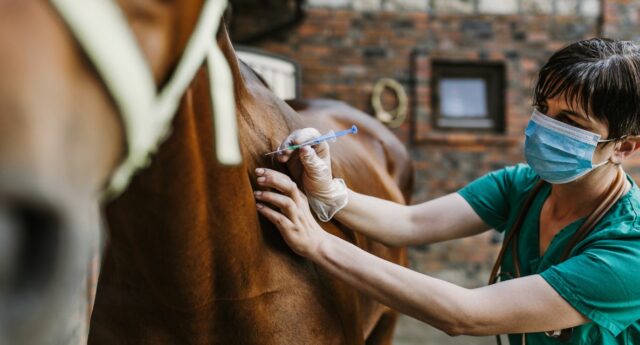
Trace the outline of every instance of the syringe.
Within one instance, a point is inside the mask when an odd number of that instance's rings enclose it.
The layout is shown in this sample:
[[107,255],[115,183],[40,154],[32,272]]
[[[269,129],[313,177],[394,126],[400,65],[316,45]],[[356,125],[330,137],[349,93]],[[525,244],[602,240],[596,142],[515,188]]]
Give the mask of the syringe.
[[266,153],[265,156],[276,154],[290,150],[295,150],[305,146],[310,146],[319,144],[326,141],[335,142],[338,137],[344,136],[348,134],[357,134],[358,130],[356,125],[351,125],[353,126],[349,129],[336,132],[332,130],[325,134],[300,144],[295,145],[291,145],[282,149],[277,150],[272,152]]

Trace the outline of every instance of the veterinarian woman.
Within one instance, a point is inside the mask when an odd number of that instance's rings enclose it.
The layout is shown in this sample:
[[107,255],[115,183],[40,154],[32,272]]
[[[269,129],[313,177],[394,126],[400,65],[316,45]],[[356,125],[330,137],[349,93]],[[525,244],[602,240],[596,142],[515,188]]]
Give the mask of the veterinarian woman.
[[[453,335],[484,335],[509,334],[510,344],[640,344],[640,191],[634,181],[622,171],[621,164],[640,147],[640,47],[630,42],[593,39],[575,43],[555,53],[540,71],[534,93],[532,114],[525,132],[525,157],[527,163],[495,171],[471,183],[456,193],[413,206],[404,206],[353,192],[331,174],[329,146],[325,143],[315,148],[307,147],[300,152],[300,161],[304,167],[303,194],[286,175],[267,169],[257,169],[259,186],[280,192],[256,191],[258,212],[275,224],[290,247],[363,292],[396,309]],[[505,233],[505,244],[494,273],[496,284],[476,289],[466,289],[382,260],[322,230],[312,215],[309,204],[323,222],[333,217],[350,228],[388,245],[401,246],[437,242],[475,235],[493,228]],[[320,134],[312,128],[292,132],[285,144],[303,142]],[[288,152],[279,159],[295,164],[298,160]]]

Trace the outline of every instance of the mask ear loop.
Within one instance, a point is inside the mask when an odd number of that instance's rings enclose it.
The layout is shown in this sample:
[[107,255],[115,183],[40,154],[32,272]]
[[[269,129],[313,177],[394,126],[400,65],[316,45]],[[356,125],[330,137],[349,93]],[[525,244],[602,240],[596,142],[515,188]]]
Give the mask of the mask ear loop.
[[[598,141],[597,145],[601,144],[602,143],[607,144],[611,142],[616,142],[616,143],[625,139],[629,137],[631,137],[631,135],[624,135],[618,138],[607,139],[599,140]],[[604,165],[608,163],[610,163],[616,166],[620,166],[621,162],[616,163],[616,162],[611,161],[611,157],[610,157],[605,161],[594,165],[594,169]],[[615,146],[614,148],[614,152],[616,150]]]
[[622,136],[617,138],[607,139],[598,140],[597,142],[598,144],[602,143],[606,143],[618,141],[625,139],[628,137],[630,137],[630,135],[624,135]]

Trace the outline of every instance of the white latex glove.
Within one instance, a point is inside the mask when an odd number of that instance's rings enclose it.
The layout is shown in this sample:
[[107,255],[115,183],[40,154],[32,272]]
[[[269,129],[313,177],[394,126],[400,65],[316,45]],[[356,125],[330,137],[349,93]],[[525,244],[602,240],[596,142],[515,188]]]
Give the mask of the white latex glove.
[[[339,210],[346,206],[348,199],[347,189],[344,180],[332,177],[331,167],[330,152],[328,143],[324,142],[317,145],[304,147],[300,149],[300,160],[304,170],[302,178],[303,186],[311,207],[321,221],[326,222],[330,220]],[[291,133],[280,146],[280,149],[293,145],[300,144],[315,138],[321,135],[319,131],[313,128],[304,128]],[[278,160],[284,163],[290,160],[293,151],[289,150],[278,156]]]

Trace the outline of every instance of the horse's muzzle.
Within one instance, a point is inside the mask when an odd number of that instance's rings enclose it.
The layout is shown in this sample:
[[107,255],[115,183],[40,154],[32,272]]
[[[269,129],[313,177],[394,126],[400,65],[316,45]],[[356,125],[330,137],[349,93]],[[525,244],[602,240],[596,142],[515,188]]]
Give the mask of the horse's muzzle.
[[8,179],[4,176],[0,180],[0,344],[35,343],[46,340],[57,343],[67,337],[63,321],[68,320],[73,308],[72,293],[78,294],[87,265],[88,256],[83,248],[83,231],[78,226],[84,222],[77,220],[68,202],[53,193],[46,193],[34,184],[24,183],[26,178]]

